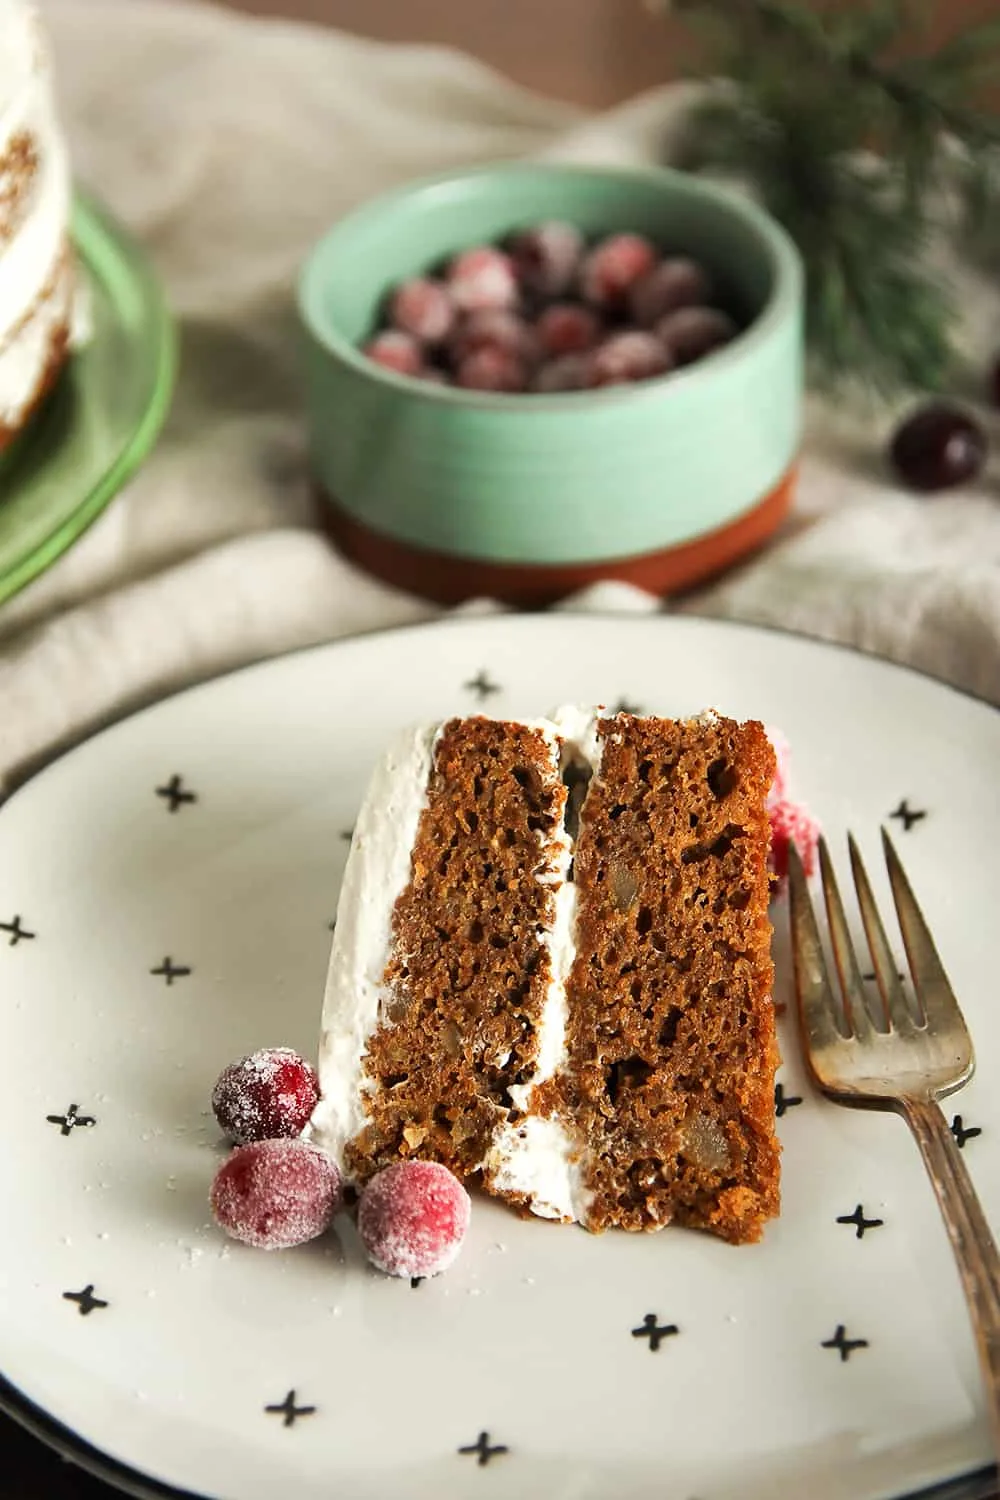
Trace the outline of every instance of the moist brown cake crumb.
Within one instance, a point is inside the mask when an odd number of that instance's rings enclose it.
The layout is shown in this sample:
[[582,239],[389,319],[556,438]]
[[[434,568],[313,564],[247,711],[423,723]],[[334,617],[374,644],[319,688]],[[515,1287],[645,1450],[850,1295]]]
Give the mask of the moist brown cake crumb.
[[774,1076],[778,1058],[771,997],[767,793],[774,775],[774,753],[761,724],[722,720],[683,722],[646,718],[601,720],[603,761],[586,797],[573,863],[578,894],[577,950],[569,981],[568,1067],[560,1076],[558,1106],[587,1144],[588,1228],[653,1229],[671,1221],[708,1230],[731,1242],[754,1241],[779,1206],[779,1148],[774,1133]]
[[536,1028],[551,971],[543,936],[553,911],[553,852],[546,837],[561,825],[566,794],[544,734],[530,726],[467,718],[446,723],[437,741],[427,797],[412,851],[410,882],[396,903],[392,924],[393,952],[385,977],[388,996],[383,1020],[368,1043],[363,1069],[374,1091],[366,1094],[367,1127],[347,1146],[348,1172],[360,1182],[397,1157],[417,1156],[441,1162],[463,1178],[480,1168],[494,1130],[511,1112],[507,1088],[530,1077],[537,1049]]

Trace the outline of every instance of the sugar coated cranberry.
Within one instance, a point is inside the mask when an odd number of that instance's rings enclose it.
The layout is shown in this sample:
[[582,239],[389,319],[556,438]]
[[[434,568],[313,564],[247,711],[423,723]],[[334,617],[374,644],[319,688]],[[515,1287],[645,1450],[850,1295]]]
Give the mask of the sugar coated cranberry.
[[535,331],[543,352],[550,356],[558,356],[586,351],[596,345],[602,332],[601,322],[592,310],[577,304],[562,302],[555,302],[545,309],[536,320]]
[[768,810],[771,834],[771,846],[769,864],[770,871],[777,881],[783,881],[787,874],[790,843],[796,844],[806,874],[811,875],[815,868],[820,826],[805,807],[786,797],[769,804]]
[[391,295],[388,311],[389,320],[393,327],[410,335],[421,343],[432,345],[440,343],[447,337],[455,320],[456,310],[450,294],[442,282],[424,277],[416,277],[400,284]]
[[973,478],[980,470],[985,460],[987,447],[985,435],[977,422],[958,407],[944,402],[934,402],[922,406],[898,428],[891,445],[892,462],[903,480],[914,489],[931,492],[953,486]]
[[454,364],[459,365],[474,352],[487,346],[507,351],[528,363],[535,363],[540,349],[536,332],[524,318],[509,309],[490,308],[473,312],[462,319],[449,343],[448,354]]
[[489,392],[517,393],[525,390],[528,382],[528,372],[525,362],[509,350],[493,345],[484,345],[471,353],[458,365],[456,373],[456,384],[465,389]]
[[568,354],[549,361],[539,367],[532,379],[531,389],[538,393],[552,393],[583,390],[587,386],[589,374],[589,361],[584,354]]
[[579,289],[585,300],[593,306],[603,309],[615,309],[623,306],[632,286],[653,267],[657,259],[657,253],[651,242],[643,236],[631,233],[618,233],[605,238],[588,253],[581,265],[579,275]]
[[549,221],[516,233],[510,237],[507,246],[517,279],[524,290],[535,297],[551,298],[563,295],[573,284],[583,251],[583,235],[571,224],[560,221]]
[[327,1229],[341,1202],[341,1179],[336,1165],[322,1150],[301,1140],[263,1140],[235,1148],[216,1174],[210,1193],[210,1205],[216,1221],[231,1237],[260,1249],[287,1249],[317,1237]]
[[219,1076],[212,1093],[212,1108],[223,1131],[237,1144],[274,1138],[298,1136],[305,1127],[316,1105],[319,1094],[317,1075],[312,1066],[290,1048],[261,1049],[226,1067]]
[[734,321],[721,310],[709,307],[691,306],[682,308],[668,314],[657,322],[654,332],[668,350],[677,366],[695,362],[733,339],[737,331]]
[[518,288],[513,265],[509,256],[492,246],[481,246],[469,249],[455,256],[447,267],[446,280],[451,297],[460,310],[468,312],[488,308],[507,308],[515,305],[518,298]]
[[448,1268],[457,1257],[469,1223],[471,1207],[468,1193],[446,1167],[436,1163],[412,1160],[395,1163],[382,1170],[366,1185],[360,1200],[357,1223],[359,1234],[370,1259],[381,1270],[397,1277],[432,1276]]
[[663,374],[671,368],[671,361],[667,351],[658,339],[651,334],[641,330],[630,330],[611,335],[590,356],[588,375],[588,385],[596,387],[640,381]]
[[420,373],[423,363],[423,355],[420,345],[412,335],[397,329],[389,329],[378,333],[363,346],[364,351],[371,360],[385,368],[400,374],[414,376]]
[[707,272],[696,261],[682,257],[670,257],[661,261],[632,284],[627,302],[632,316],[641,327],[651,328],[665,315],[682,307],[707,303],[710,295],[710,282]]

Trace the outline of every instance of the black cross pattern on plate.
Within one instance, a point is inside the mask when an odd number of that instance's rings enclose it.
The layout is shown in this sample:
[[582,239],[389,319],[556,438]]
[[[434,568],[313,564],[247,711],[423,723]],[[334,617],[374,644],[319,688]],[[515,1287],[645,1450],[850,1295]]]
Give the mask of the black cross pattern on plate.
[[862,1239],[866,1231],[884,1225],[884,1221],[880,1218],[868,1218],[864,1215],[863,1206],[859,1203],[851,1214],[837,1217],[836,1222],[843,1225],[854,1225],[857,1239]]
[[836,1349],[839,1353],[841,1362],[846,1362],[855,1350],[870,1347],[867,1339],[848,1339],[846,1335],[846,1327],[842,1324],[838,1324],[834,1335],[829,1339],[821,1342],[821,1347],[825,1349]]
[[166,784],[155,789],[155,794],[167,801],[169,813],[176,813],[182,805],[196,803],[198,794],[183,787],[183,778],[175,773]]
[[890,817],[896,819],[902,823],[904,832],[908,832],[914,824],[925,818],[927,814],[926,810],[916,810],[909,807],[908,799],[904,798],[900,802],[897,808],[890,813]]
[[466,690],[474,693],[481,702],[486,700],[490,696],[501,691],[500,686],[491,681],[485,669],[480,669],[477,676],[463,685]]
[[624,714],[631,715],[641,715],[643,711],[641,706],[628,699],[623,697],[617,701],[611,710],[612,715]]
[[168,955],[161,965],[149,971],[151,975],[164,978],[167,985],[171,986],[176,978],[189,976],[193,971],[190,966],[180,965],[175,965]]
[[76,1103],[72,1103],[63,1115],[51,1114],[46,1116],[46,1121],[60,1126],[60,1135],[65,1136],[70,1136],[75,1128],[95,1126],[97,1122],[95,1117],[79,1113],[79,1107]]
[[982,1133],[982,1127],[968,1127],[964,1125],[962,1114],[954,1115],[950,1128],[959,1148],[963,1150],[967,1141],[976,1137]]
[[94,1283],[89,1283],[82,1290],[77,1292],[67,1291],[62,1294],[63,1299],[76,1303],[80,1316],[87,1316],[94,1310],[107,1308],[110,1303],[94,1295]]
[[506,1445],[490,1443],[488,1431],[481,1431],[475,1443],[458,1448],[459,1455],[477,1455],[477,1465],[484,1468],[492,1458],[508,1453],[509,1449]]
[[23,927],[20,915],[14,915],[11,921],[0,921],[0,930],[9,934],[8,946],[16,946],[21,940],[35,940],[36,934]]
[[282,1402],[266,1405],[264,1409],[266,1414],[282,1415],[282,1426],[291,1428],[299,1418],[315,1414],[317,1408],[312,1405],[297,1405],[296,1400],[296,1392],[294,1388],[289,1390]]
[[354,831],[353,827],[351,828],[340,830],[339,836],[342,841],[349,843],[353,837]]
[[644,1316],[642,1325],[631,1330],[631,1337],[636,1338],[648,1338],[650,1352],[657,1352],[664,1338],[679,1334],[679,1328],[676,1324],[658,1325],[657,1316],[653,1313],[649,1313]]
[[775,1113],[778,1118],[782,1118],[786,1113],[788,1109],[802,1104],[804,1099],[800,1096],[786,1095],[783,1085],[779,1082],[775,1087]]
[[426,1278],[422,1276],[410,1276],[410,1285],[411,1289],[418,1289],[422,1283]]

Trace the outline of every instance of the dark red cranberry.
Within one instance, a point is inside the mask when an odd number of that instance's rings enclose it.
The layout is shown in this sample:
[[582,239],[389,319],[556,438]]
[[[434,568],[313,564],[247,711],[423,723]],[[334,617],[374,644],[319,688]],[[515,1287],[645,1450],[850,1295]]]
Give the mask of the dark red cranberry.
[[930,492],[958,485],[974,477],[983,466],[987,448],[985,435],[977,422],[958,407],[942,402],[933,402],[920,407],[899,426],[891,442],[891,459],[900,477],[913,489]]

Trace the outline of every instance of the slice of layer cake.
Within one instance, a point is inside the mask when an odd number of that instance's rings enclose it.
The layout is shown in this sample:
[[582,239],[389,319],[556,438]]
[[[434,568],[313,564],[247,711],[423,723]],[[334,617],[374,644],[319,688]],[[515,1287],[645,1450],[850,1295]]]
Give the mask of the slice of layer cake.
[[325,1000],[319,1063],[321,1098],[310,1130],[356,1183],[400,1156],[427,1157],[538,1215],[602,1228],[653,1229],[672,1222],[704,1228],[734,1242],[753,1240],[778,1208],[778,1153],[772,1108],[776,1062],[769,947],[766,801],[775,759],[763,727],[708,715],[684,722],[624,715],[604,718],[574,710],[534,723],[471,718],[413,731],[393,748],[376,772],[358,820],[342,889]]

